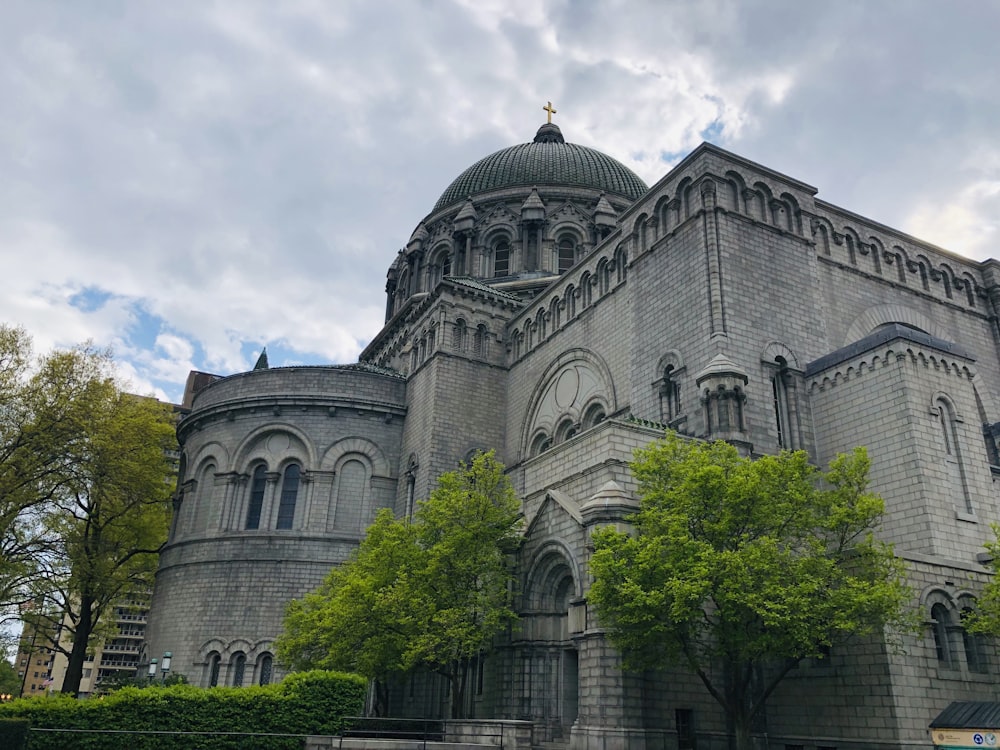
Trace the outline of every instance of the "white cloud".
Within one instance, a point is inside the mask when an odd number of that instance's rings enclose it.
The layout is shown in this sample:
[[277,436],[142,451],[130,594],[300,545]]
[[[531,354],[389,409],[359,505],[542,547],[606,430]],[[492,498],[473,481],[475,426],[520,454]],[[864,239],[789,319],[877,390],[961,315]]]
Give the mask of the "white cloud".
[[[550,99],[566,138],[619,157],[651,184],[710,130],[728,148],[818,186],[821,197],[975,257],[996,253],[1000,157],[993,147],[1000,106],[994,92],[1000,69],[991,30],[1000,26],[1000,10],[983,3],[896,5],[717,0],[693,3],[462,0],[425,2],[196,3],[192,1],[109,8],[14,1],[0,9],[0,41],[7,53],[0,75],[0,233],[5,283],[0,319],[25,324],[41,348],[90,339],[115,346],[126,370],[140,387],[176,395],[190,367],[227,373],[252,366],[248,350],[275,343],[291,362],[351,361],[382,323],[385,269],[440,193],[462,169],[493,150],[531,138]],[[86,290],[101,290],[101,304],[82,308],[76,297]]]

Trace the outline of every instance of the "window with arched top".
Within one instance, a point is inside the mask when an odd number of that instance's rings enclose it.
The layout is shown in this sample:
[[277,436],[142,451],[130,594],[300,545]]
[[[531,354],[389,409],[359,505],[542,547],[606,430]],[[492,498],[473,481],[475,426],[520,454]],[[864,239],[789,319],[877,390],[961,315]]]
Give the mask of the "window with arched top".
[[236,652],[232,657],[230,661],[230,685],[234,687],[242,687],[245,675],[246,663],[246,655],[242,652]]
[[563,235],[560,239],[557,246],[557,269],[559,274],[563,274],[572,268],[576,261],[576,242],[570,235]]
[[493,249],[493,277],[499,277],[510,275],[510,243],[505,239],[501,239],[496,242]]
[[963,643],[967,667],[970,672],[977,673],[984,673],[988,672],[983,638],[979,634],[970,632],[966,625],[966,620],[973,612],[973,608],[967,605],[963,607],[961,614]]
[[488,332],[486,326],[483,324],[479,324],[476,329],[474,337],[473,352],[476,356],[486,356],[488,353],[487,349],[488,339]]
[[789,375],[787,361],[782,357],[775,357],[775,363],[777,368],[771,379],[773,403],[778,446],[781,450],[791,448],[790,439],[790,429],[788,391],[788,381]]
[[529,452],[531,456],[537,456],[548,450],[552,445],[552,439],[547,435],[541,432],[533,441]]
[[951,618],[947,608],[943,604],[937,603],[931,607],[931,623],[938,665],[949,669],[954,668],[954,657],[951,646],[950,637]]
[[265,465],[259,464],[255,468],[252,474],[250,486],[250,494],[245,526],[246,529],[258,529],[260,525],[261,515],[267,482],[267,469]]
[[467,326],[465,320],[460,318],[455,323],[452,332],[452,348],[456,351],[464,351],[466,344]]
[[959,420],[952,403],[942,395],[935,400],[941,444],[943,451],[944,464],[947,468],[949,474],[948,479],[957,494],[960,493],[963,499],[963,506],[957,509],[973,515],[974,510],[968,484],[958,429]]
[[597,425],[606,420],[606,412],[604,406],[598,402],[588,407],[584,414],[583,419],[581,423],[582,429],[588,429]]
[[218,684],[221,662],[221,655],[217,652],[213,652],[209,654],[206,669],[207,673],[205,682],[208,687],[216,687]]
[[206,531],[211,513],[211,507],[216,469],[215,464],[210,463],[205,466],[199,474],[196,492],[192,499],[193,505],[191,511],[188,532],[193,533],[198,533]]
[[257,678],[257,684],[263,686],[271,683],[273,676],[273,656],[269,653],[265,652],[258,657]]
[[664,370],[660,390],[661,420],[667,423],[681,416],[681,391],[679,378],[674,365],[667,365]]
[[577,428],[572,419],[567,418],[560,423],[556,430],[556,442],[560,443],[570,439],[576,435],[578,431]]
[[291,463],[285,468],[282,481],[276,528],[280,530],[293,528],[296,504],[301,478],[301,467],[296,463]]

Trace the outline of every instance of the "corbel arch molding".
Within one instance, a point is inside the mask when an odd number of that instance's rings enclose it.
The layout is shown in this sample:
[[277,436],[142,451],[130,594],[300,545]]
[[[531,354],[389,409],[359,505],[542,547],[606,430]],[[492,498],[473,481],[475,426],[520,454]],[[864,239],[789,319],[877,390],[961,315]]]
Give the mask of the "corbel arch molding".
[[[610,415],[617,411],[617,402],[612,375],[607,365],[600,356],[588,349],[574,348],[561,353],[544,371],[532,393],[521,430],[520,451],[522,457],[527,457],[533,441],[542,430],[552,437],[558,424],[566,414],[575,415],[577,423],[582,415],[582,408],[597,395],[601,395]],[[564,376],[567,382],[562,383],[561,393],[556,393]],[[577,379],[573,386],[573,375],[565,375],[572,371]],[[543,406],[547,407],[542,414]]]
[[725,193],[727,194],[726,206],[730,211],[740,214],[745,214],[745,195],[747,187],[745,178],[737,171],[730,169],[725,173],[724,178],[726,189]]
[[226,654],[227,642],[219,638],[210,638],[202,643],[198,651],[198,663],[203,665],[207,663],[207,660],[210,654],[217,653],[221,656]]
[[498,220],[491,223],[482,235],[482,243],[491,255],[494,247],[499,241],[505,241],[512,246],[517,236],[517,227],[512,223],[505,220]]
[[[283,422],[275,422],[255,429],[246,436],[236,450],[233,464],[234,470],[240,470],[256,458],[266,458],[269,468],[285,463],[292,458],[299,458],[303,463],[303,470],[316,465],[317,461],[315,447],[305,432],[289,423]],[[289,438],[288,446],[274,447],[267,445],[272,436],[284,435]],[[296,451],[297,446],[301,452]]]
[[932,584],[922,589],[919,600],[921,609],[929,616],[930,608],[936,604],[941,604],[951,611],[956,611],[956,598],[938,584]]
[[368,459],[373,476],[392,478],[390,464],[381,448],[375,442],[360,436],[349,436],[341,439],[332,444],[325,452],[319,464],[321,470],[327,471],[334,470],[342,458],[350,454],[363,456]]
[[194,455],[190,457],[187,463],[186,476],[179,478],[184,481],[197,477],[202,470],[204,465],[208,460],[212,460],[221,472],[231,468],[229,452],[221,442],[211,441],[198,448]]
[[673,371],[681,371],[685,367],[682,355],[677,349],[671,349],[664,353],[657,362],[656,367],[657,377],[662,376],[668,366],[673,367]]
[[842,344],[846,346],[862,339],[880,326],[891,323],[901,323],[926,332],[931,335],[944,340],[949,340],[949,333],[925,314],[901,304],[872,305],[855,318],[849,327]]
[[572,592],[570,598],[582,596],[582,579],[579,565],[569,546],[560,540],[549,539],[542,544],[532,557],[524,580],[525,602],[530,609],[543,610],[552,601],[567,573],[572,580]]
[[930,413],[938,417],[940,408],[937,404],[944,403],[950,409],[951,415],[957,423],[963,423],[966,421],[963,414],[959,410],[955,398],[945,391],[937,390],[932,395],[930,399]]
[[798,359],[790,347],[783,343],[778,341],[771,341],[763,349],[760,357],[761,361],[772,366],[779,357],[784,360],[790,369],[800,371]]
[[226,650],[223,655],[230,657],[239,652],[243,653],[245,655],[249,655],[255,646],[252,640],[240,637],[232,639],[226,643]]

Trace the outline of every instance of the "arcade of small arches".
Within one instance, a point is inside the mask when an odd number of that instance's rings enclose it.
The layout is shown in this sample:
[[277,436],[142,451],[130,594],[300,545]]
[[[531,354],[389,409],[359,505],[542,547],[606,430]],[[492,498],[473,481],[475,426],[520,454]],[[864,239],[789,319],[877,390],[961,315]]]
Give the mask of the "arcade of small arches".
[[255,649],[250,643],[238,642],[227,648],[216,642],[212,642],[204,658],[200,686],[205,687],[227,686],[232,687],[245,687],[253,685],[269,685],[274,677],[274,656],[266,644]]
[[987,657],[987,644],[983,636],[970,632],[966,626],[966,619],[976,608],[976,600],[971,594],[963,593],[954,596],[944,589],[934,588],[924,594],[923,605],[929,616],[927,624],[932,639],[937,665],[942,670],[980,674],[986,674],[991,670]]

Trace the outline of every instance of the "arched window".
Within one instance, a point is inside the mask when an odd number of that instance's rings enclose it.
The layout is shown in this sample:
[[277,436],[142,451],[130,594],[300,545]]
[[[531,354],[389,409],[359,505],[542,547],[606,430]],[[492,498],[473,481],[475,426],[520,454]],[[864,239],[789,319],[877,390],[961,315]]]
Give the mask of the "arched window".
[[944,454],[944,462],[948,469],[950,475],[949,480],[956,489],[961,491],[964,502],[964,511],[969,514],[974,513],[971,496],[969,491],[958,431],[958,419],[951,403],[945,397],[939,397],[934,404],[937,408],[939,427]]
[[777,434],[778,448],[783,449],[793,449],[792,438],[792,427],[790,419],[789,400],[789,374],[787,361],[781,356],[774,358],[777,369],[771,379],[772,384],[773,404]]
[[950,669],[954,667],[954,660],[951,647],[949,630],[951,625],[951,617],[946,607],[939,603],[932,606],[931,611],[932,627],[937,659],[939,665]]
[[293,529],[295,510],[301,474],[301,469],[298,464],[292,463],[285,468],[278,511],[277,524],[277,529]]
[[246,664],[246,655],[242,652],[237,652],[232,657],[230,663],[230,685],[234,687],[239,687],[243,686]]
[[473,351],[476,356],[486,356],[488,353],[487,349],[488,333],[486,326],[482,324],[477,326],[474,338]]
[[208,687],[214,687],[218,685],[221,661],[221,655],[217,652],[212,652],[209,656],[207,666],[207,678],[206,682]]
[[496,242],[494,246],[494,252],[493,277],[500,277],[509,275],[510,271],[510,245],[505,238]]
[[988,671],[986,662],[984,644],[979,634],[969,632],[964,621],[974,612],[971,606],[964,606],[961,613],[963,643],[967,665],[970,672],[979,673],[984,673]]
[[269,653],[265,652],[259,657],[258,661],[257,676],[258,674],[257,684],[263,686],[271,683],[273,672],[273,656]]
[[661,411],[661,419],[668,423],[681,416],[680,385],[674,365],[667,365],[664,371],[662,383],[660,389]]
[[558,273],[563,274],[572,268],[576,261],[576,244],[574,240],[571,236],[565,235],[559,240],[557,249],[558,253]]
[[541,454],[548,450],[552,445],[552,441],[547,434],[542,433],[537,436],[532,443],[530,454],[532,456],[536,456]]
[[571,419],[565,419],[558,427],[556,431],[556,442],[560,443],[570,439],[577,434],[577,428]]
[[251,482],[250,495],[245,528],[248,529],[259,529],[264,496],[267,482],[266,474],[267,470],[265,465],[259,464],[253,471]]
[[455,323],[452,334],[452,348],[456,351],[464,351],[466,344],[466,335],[467,329],[466,322],[460,318]]
[[204,532],[207,528],[210,515],[216,468],[215,464],[208,464],[200,473],[195,495],[192,499],[194,506],[191,510],[188,532],[193,533]]
[[606,420],[606,414],[603,404],[596,403],[587,408],[582,421],[582,429],[588,429],[597,425]]

